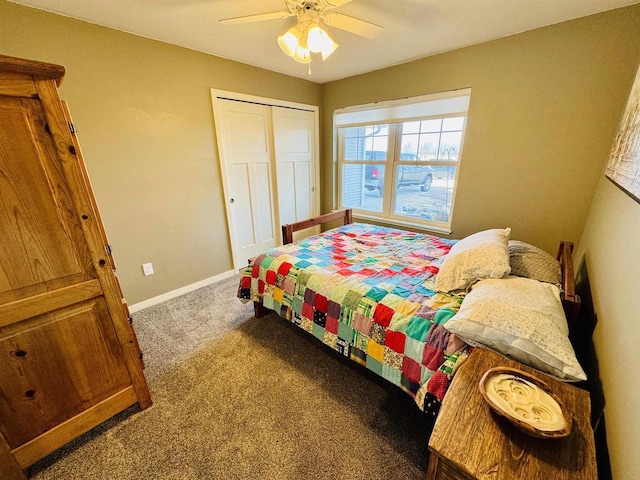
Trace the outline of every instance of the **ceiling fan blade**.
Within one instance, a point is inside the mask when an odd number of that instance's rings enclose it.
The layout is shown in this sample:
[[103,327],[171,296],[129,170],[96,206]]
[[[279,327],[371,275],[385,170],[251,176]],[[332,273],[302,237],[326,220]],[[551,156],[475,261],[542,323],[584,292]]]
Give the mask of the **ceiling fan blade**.
[[230,25],[249,23],[261,21],[274,19],[285,18],[296,15],[288,11],[277,11],[279,12],[274,12],[252,15],[220,19],[219,22]]
[[363,37],[370,39],[377,37],[382,31],[384,27],[353,17],[335,12],[327,12],[323,15],[323,19],[327,25],[350,32]]

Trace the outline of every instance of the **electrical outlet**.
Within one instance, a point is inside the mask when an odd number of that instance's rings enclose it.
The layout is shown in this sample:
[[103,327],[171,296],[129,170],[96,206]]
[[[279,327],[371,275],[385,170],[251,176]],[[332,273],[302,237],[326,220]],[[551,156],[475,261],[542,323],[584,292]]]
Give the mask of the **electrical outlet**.
[[154,274],[153,266],[152,263],[147,263],[142,265],[143,273],[146,277],[147,276]]

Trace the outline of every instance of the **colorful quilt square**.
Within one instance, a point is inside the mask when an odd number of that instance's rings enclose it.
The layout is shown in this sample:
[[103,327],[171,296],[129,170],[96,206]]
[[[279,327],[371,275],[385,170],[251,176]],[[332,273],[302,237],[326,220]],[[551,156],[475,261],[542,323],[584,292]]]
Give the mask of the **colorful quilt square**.
[[366,297],[375,301],[376,302],[378,302],[387,295],[388,292],[382,288],[374,287],[369,290],[365,295]]
[[352,346],[350,350],[350,359],[363,366],[366,366],[366,360],[367,356],[366,352],[363,351],[357,348]]
[[390,323],[392,317],[394,313],[394,310],[382,304],[378,304],[374,312],[373,318],[375,322],[384,327],[387,327]]
[[401,386],[401,371],[394,368],[386,364],[382,364],[382,377],[397,386]]
[[385,338],[387,333],[387,329],[376,323],[372,323],[370,330],[370,335],[373,340],[377,343],[381,345],[385,345]]
[[418,363],[421,363],[423,358],[424,343],[407,336],[405,340],[405,346],[404,355]]
[[384,356],[385,350],[384,346],[377,343],[372,339],[369,339],[366,350],[367,354],[371,357],[382,363],[384,360]]
[[304,294],[304,302],[310,305],[314,305],[316,296],[316,292],[309,288],[306,288]]
[[365,335],[369,336],[372,326],[373,320],[360,313],[355,313],[353,317],[353,328],[357,330]]
[[316,310],[315,312],[314,310],[314,315],[313,319],[316,324],[324,328],[326,324],[326,320],[327,316],[326,313],[322,312]]
[[338,303],[331,300],[328,300],[327,305],[327,314],[330,316],[334,318],[339,318],[340,314],[340,306]]
[[422,366],[410,358],[404,356],[402,367],[402,371],[405,376],[413,382],[418,383],[420,382],[421,376]]
[[382,372],[383,364],[374,358],[370,355],[367,355],[366,363],[366,367],[370,370],[377,374],[377,375],[382,376]]
[[334,334],[325,330],[323,340],[323,342],[334,350],[337,350],[337,343],[338,339],[337,335]]
[[304,330],[310,333],[312,333],[314,324],[310,319],[303,317],[301,317],[300,323],[300,327]]
[[325,329],[321,326],[313,322],[312,327],[312,334],[321,341],[324,341],[325,331]]
[[402,367],[403,356],[400,354],[388,348],[389,347],[384,347],[383,363],[392,367],[400,371]]
[[302,311],[301,313],[303,317],[312,320],[314,319],[314,310],[312,306],[308,303],[304,302],[302,307]]
[[315,309],[318,311],[325,313],[327,312],[328,301],[326,297],[322,295],[318,294],[317,293],[315,300]]
[[405,350],[405,343],[406,335],[403,333],[391,330],[387,330],[384,344],[391,349],[396,352],[402,354]]
[[350,343],[353,341],[354,334],[354,330],[348,325],[344,323],[340,322],[338,324],[338,337]]
[[417,316],[415,316],[410,319],[406,331],[407,336],[420,341],[424,342],[432,325],[433,325],[430,321],[424,318]]

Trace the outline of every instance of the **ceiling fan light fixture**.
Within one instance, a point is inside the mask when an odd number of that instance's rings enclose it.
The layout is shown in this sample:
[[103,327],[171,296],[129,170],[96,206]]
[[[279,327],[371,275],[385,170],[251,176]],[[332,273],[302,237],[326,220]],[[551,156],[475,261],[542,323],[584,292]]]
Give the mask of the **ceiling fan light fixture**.
[[316,23],[312,22],[308,27],[308,46],[310,51],[315,53],[319,53],[321,51],[325,41],[328,36],[326,32]]
[[293,59],[301,63],[311,63],[311,58],[310,51],[308,47],[308,28],[303,28],[301,35],[293,56]]
[[277,38],[278,44],[284,53],[290,57],[294,57],[302,36],[302,31],[298,28],[298,24],[287,31],[287,32]]
[[329,34],[316,23],[312,22],[308,28],[308,47],[311,52],[318,53],[322,53],[323,61],[340,46],[329,36]]
[[303,48],[299,46],[296,50],[294,56],[293,54],[293,59],[301,63],[310,63],[311,61],[311,55],[309,49],[305,48]]
[[323,61],[331,55],[339,46],[329,35],[324,32],[326,35],[322,47],[320,51],[321,52]]

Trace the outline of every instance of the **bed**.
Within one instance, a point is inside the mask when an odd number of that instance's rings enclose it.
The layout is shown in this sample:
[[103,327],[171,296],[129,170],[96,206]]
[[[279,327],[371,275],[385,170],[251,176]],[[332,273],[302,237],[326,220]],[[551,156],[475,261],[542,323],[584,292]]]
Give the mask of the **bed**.
[[[539,294],[558,297],[547,302],[555,315],[553,324],[534,334],[534,341],[549,337],[548,328],[559,331],[559,340],[550,342],[562,344],[561,352],[531,351],[499,352],[529,364],[543,359],[541,368],[563,380],[581,381],[580,366],[571,358],[567,321],[575,321],[580,301],[574,290],[571,242],[561,242],[556,262],[558,274],[552,281],[517,277],[509,274],[515,261],[509,252],[523,246],[504,242],[509,230],[491,230],[499,242],[497,268],[492,261],[493,250],[481,250],[483,260],[473,265],[470,281],[464,285],[455,283],[461,279],[458,259],[462,258],[468,271],[468,245],[475,246],[485,233],[457,241],[424,234],[353,222],[350,210],[343,210],[282,227],[284,245],[251,259],[241,276],[238,295],[241,300],[254,302],[256,318],[273,311],[307,331],[326,345],[384,378],[412,396],[419,408],[432,415],[436,415],[453,376],[475,345],[499,351],[523,344],[519,328],[529,331],[531,322],[514,330],[509,327],[506,343],[502,326],[492,324],[499,315],[494,312],[496,302],[502,309],[504,289],[518,291],[525,286],[529,301],[517,296],[506,314],[511,316],[520,303],[536,305],[522,314],[543,316],[541,322],[547,322],[546,302],[538,299]],[[342,225],[297,242],[292,242],[294,232],[318,225],[340,221]],[[444,273],[455,271],[453,284],[443,289]],[[491,319],[478,327],[477,313],[485,311]],[[497,330],[501,337],[488,340],[482,336]],[[509,248],[505,267],[503,258],[505,245]],[[557,307],[562,318],[562,325],[558,325]],[[497,302],[494,294],[499,289]]]

